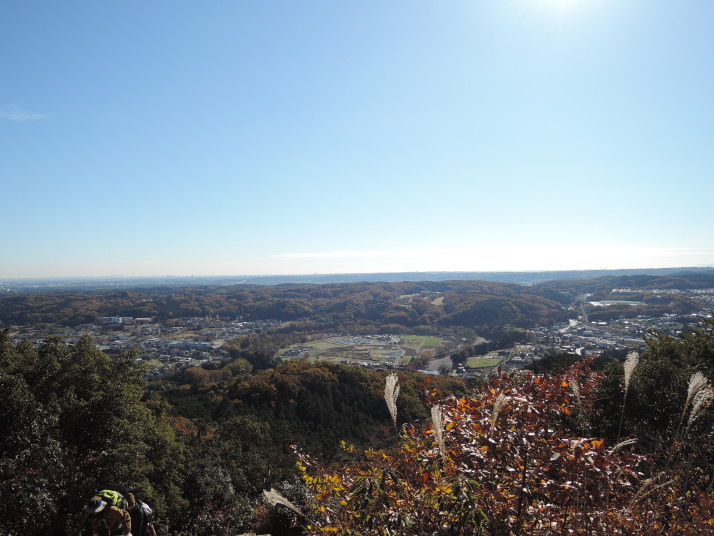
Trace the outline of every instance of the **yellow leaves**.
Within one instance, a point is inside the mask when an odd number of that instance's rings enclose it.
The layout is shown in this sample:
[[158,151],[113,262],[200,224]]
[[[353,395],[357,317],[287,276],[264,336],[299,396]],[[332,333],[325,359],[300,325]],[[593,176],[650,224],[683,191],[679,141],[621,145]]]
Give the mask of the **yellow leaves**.
[[343,440],[341,440],[340,443],[340,448],[346,452],[351,453],[355,453],[355,446]]
[[439,485],[435,488],[434,492],[437,494],[442,495],[447,495],[451,494],[453,490],[450,486],[446,485]]
[[[533,377],[532,384],[520,384],[513,389],[500,417],[493,415],[494,398],[503,387],[486,388],[470,397],[443,401],[443,431],[448,433],[449,447],[441,457],[434,447],[434,430],[426,430],[428,425],[400,435],[400,444],[370,451],[364,460],[348,462],[340,468],[307,462],[307,472],[319,475],[309,487],[312,493],[310,534],[332,533],[335,526],[338,534],[420,534],[420,526],[442,527],[444,534],[456,533],[454,527],[462,523],[465,535],[490,526],[489,516],[496,515],[509,528],[518,528],[522,534],[561,533],[562,524],[575,522],[575,514],[580,512],[572,497],[578,497],[593,524],[609,515],[608,506],[598,492],[603,489],[612,490],[609,496],[616,518],[637,489],[634,472],[626,467],[637,462],[636,454],[628,453],[633,459],[614,456],[602,439],[571,434],[554,426],[549,418],[555,413],[578,415],[579,407],[574,404],[570,386],[561,378]],[[498,420],[498,434],[495,438],[488,435],[489,424],[495,416]],[[603,526],[612,527],[612,523],[606,519],[592,534],[611,534]]]

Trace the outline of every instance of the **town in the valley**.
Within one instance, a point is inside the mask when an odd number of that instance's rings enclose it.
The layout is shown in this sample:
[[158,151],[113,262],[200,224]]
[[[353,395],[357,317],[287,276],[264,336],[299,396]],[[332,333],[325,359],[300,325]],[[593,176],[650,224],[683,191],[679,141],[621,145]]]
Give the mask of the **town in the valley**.
[[[451,359],[465,348],[488,340],[479,336],[469,337],[447,332],[429,335],[324,333],[311,335],[306,341],[277,350],[275,358],[331,362],[377,369],[407,369],[429,374],[447,374],[467,377],[482,376],[490,373],[500,366],[503,371],[522,368],[549,354],[568,353],[586,356],[610,355],[644,347],[649,333],[675,334],[700,327],[702,319],[711,318],[714,307],[714,288],[684,290],[658,289],[646,291],[654,295],[679,294],[697,302],[701,307],[699,311],[685,315],[669,312],[656,317],[639,314],[626,315],[628,303],[635,312],[637,302],[628,302],[629,288],[614,288],[611,292],[612,300],[588,301],[588,296],[580,296],[569,308],[569,320],[549,327],[537,326],[524,330],[522,342],[502,348],[490,348],[488,352],[459,360]],[[14,343],[27,339],[39,347],[48,336],[58,337],[67,345],[77,342],[82,335],[89,334],[101,350],[110,355],[132,352],[135,358],[149,363],[149,379],[156,379],[183,368],[227,360],[231,358],[224,346],[226,341],[270,330],[277,327],[288,328],[290,323],[269,319],[246,321],[241,318],[199,317],[173,319],[168,323],[159,323],[154,318],[112,317],[96,317],[95,322],[70,328],[44,324],[40,326],[12,326],[11,336]],[[619,306],[618,318],[594,321],[589,313]]]

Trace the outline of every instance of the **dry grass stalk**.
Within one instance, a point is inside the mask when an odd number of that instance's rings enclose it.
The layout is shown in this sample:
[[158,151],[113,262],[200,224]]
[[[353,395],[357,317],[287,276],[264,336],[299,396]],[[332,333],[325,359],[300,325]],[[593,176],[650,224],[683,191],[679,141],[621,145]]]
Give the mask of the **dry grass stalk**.
[[617,441],[620,438],[624,419],[625,408],[628,390],[632,377],[632,375],[639,361],[639,352],[633,351],[627,355],[624,365],[624,380],[625,390],[620,422],[618,430]]
[[637,443],[638,439],[632,438],[623,441],[617,444],[613,447],[611,452],[615,452],[627,446]]
[[569,385],[575,396],[578,402],[579,404],[580,402],[581,397],[579,385],[575,380],[571,379],[568,380]]
[[639,353],[635,351],[628,353],[624,365],[624,374],[625,392],[627,392],[631,381],[632,375],[639,361]]
[[396,404],[400,389],[398,383],[398,377],[395,373],[391,373],[386,379],[385,393],[384,394],[386,403],[395,428],[396,430],[397,422],[397,406]]
[[658,480],[666,473],[662,472],[657,475],[644,481],[643,482],[640,488],[630,501],[629,506],[630,508],[638,502],[642,500],[655,491],[674,483],[674,480],[667,480],[658,484]]
[[689,406],[693,399],[696,394],[701,390],[707,387],[709,387],[709,383],[706,377],[700,372],[696,372],[691,376],[688,388],[687,401],[686,399],[685,407]]
[[431,416],[432,422],[435,438],[439,446],[440,453],[442,457],[445,455],[445,448],[443,434],[443,414],[440,405],[436,405],[431,408]]
[[693,423],[703,412],[708,405],[713,396],[711,387],[709,386],[707,381],[707,388],[700,389],[694,396],[692,404],[692,408],[687,425],[687,431]]
[[[711,396],[711,386],[707,378],[700,372],[695,372],[690,379],[688,387],[687,398],[680,417],[678,431],[681,426],[690,403],[692,403],[692,411],[688,422],[687,429],[688,429],[703,409],[704,405]],[[700,395],[703,391],[705,393],[709,391],[709,398],[706,394]],[[697,398],[699,395],[700,399]]]
[[265,500],[272,506],[279,504],[284,506],[288,508],[299,515],[303,515],[302,513],[296,506],[274,489],[269,490],[271,491],[264,491],[263,494]]
[[508,401],[510,398],[502,393],[500,393],[496,399],[493,408],[492,412],[491,433],[492,433],[494,429],[499,413],[502,408]]

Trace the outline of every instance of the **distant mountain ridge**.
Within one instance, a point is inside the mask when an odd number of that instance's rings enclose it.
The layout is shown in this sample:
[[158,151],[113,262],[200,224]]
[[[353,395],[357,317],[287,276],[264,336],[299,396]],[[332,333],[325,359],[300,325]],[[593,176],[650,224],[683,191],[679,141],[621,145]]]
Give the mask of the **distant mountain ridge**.
[[500,282],[530,285],[550,281],[593,279],[609,276],[613,277],[638,275],[667,276],[686,275],[694,273],[714,274],[714,267],[677,267],[670,268],[617,269],[550,271],[506,271],[472,272],[445,271],[333,274],[232,276],[193,276],[113,277],[0,279],[0,291],[19,291],[24,292],[58,290],[82,290],[123,289],[143,287],[209,285],[271,285],[309,283],[313,284],[367,282],[387,282],[448,281],[456,280]]
[[[714,288],[714,273],[681,272],[671,275],[610,275],[592,279],[559,279],[529,284],[476,280],[342,282],[261,284],[201,284],[138,286],[131,288],[46,288],[17,289],[0,293],[0,325],[31,325],[39,323],[56,323],[73,326],[95,322],[98,317],[122,316],[167,321],[174,319],[219,316],[223,319],[242,319],[248,321],[272,319],[285,322],[310,320],[313,329],[326,330],[402,333],[410,331],[427,332],[458,326],[512,325],[519,327],[546,325],[566,319],[568,305],[579,296],[589,295],[591,299],[607,299],[613,289],[623,289],[632,299],[648,289],[673,290]],[[699,307],[690,297],[680,296],[646,300],[651,305],[666,307],[668,312],[683,314],[695,312]]]

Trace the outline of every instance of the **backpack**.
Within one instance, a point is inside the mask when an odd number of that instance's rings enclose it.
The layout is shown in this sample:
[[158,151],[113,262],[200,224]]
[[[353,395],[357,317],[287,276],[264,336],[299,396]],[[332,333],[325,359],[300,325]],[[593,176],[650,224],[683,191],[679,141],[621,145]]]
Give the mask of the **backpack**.
[[126,510],[128,509],[128,502],[121,493],[115,491],[109,490],[102,490],[96,494],[109,506],[115,506],[121,509]]
[[154,515],[153,511],[149,506],[149,505],[137,499],[137,506],[139,506],[143,513],[147,523],[151,523],[153,520]]

